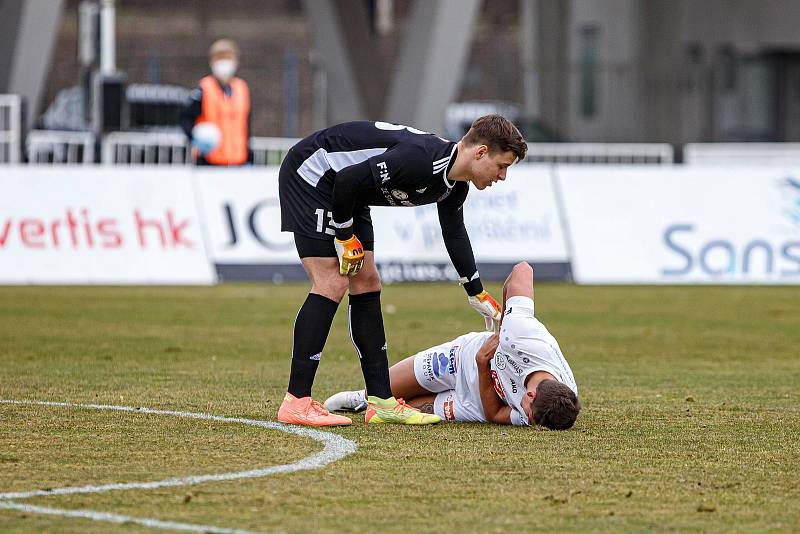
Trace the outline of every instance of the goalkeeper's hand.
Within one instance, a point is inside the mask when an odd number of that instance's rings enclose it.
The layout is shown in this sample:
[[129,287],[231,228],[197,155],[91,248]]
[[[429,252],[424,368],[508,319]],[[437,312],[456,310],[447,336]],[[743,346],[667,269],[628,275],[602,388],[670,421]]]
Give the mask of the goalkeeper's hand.
[[339,261],[340,271],[340,275],[345,276],[353,276],[357,274],[363,266],[364,260],[364,250],[362,244],[356,236],[352,235],[349,239],[342,241],[335,237],[334,243]]
[[474,296],[469,296],[468,301],[484,318],[487,331],[498,331],[502,315],[500,307],[496,300],[485,290]]

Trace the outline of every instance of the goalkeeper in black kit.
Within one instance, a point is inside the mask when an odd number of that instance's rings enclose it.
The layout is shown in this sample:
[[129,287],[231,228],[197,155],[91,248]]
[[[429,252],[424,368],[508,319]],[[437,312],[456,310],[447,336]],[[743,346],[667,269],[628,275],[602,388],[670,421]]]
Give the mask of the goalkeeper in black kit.
[[279,175],[282,230],[293,232],[296,248],[313,287],[299,311],[294,325],[291,367],[288,390],[277,414],[280,422],[310,426],[350,425],[351,419],[330,413],[311,396],[311,389],[336,310],[348,289],[350,333],[358,354],[367,391],[366,423],[429,424],[441,421],[437,415],[424,414],[391,395],[387,350],[380,301],[381,284],[374,257],[374,236],[369,206],[417,206],[436,203],[444,243],[471,305],[484,317],[489,330],[500,321],[500,305],[482,286],[461,210],[471,183],[480,191],[505,178],[509,166],[524,159],[528,146],[517,128],[508,120],[495,114],[478,118],[458,143],[410,127],[382,122],[359,121],[337,125],[308,136],[291,148],[282,164]]

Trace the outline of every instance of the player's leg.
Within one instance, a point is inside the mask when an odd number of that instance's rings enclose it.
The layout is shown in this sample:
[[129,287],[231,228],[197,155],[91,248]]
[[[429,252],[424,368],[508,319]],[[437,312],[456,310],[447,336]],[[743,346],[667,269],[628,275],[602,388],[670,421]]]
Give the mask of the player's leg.
[[313,286],[297,315],[294,326],[290,377],[286,395],[278,413],[278,419],[283,422],[315,426],[335,424],[350,424],[350,419],[339,416],[332,416],[318,403],[311,398],[311,389],[327,337],[338,305],[347,287],[347,280],[342,280],[338,273],[338,263],[333,241],[333,231],[324,225],[324,214],[330,210],[330,197],[308,183],[296,172],[302,164],[303,155],[291,149],[284,159],[279,172],[279,193],[281,212],[281,231],[293,231],[298,254]]
[[464,411],[454,390],[448,390],[442,392],[429,394],[416,397],[407,402],[424,413],[432,414],[438,417],[443,421],[460,422],[473,421],[468,417],[464,417],[460,414]]
[[[411,406],[418,407],[413,401],[417,398],[430,395],[430,391],[421,386],[416,376],[414,363],[415,357],[422,357],[422,352],[418,355],[409,357],[391,366],[389,370],[392,393],[395,398],[405,399]],[[358,412],[367,409],[366,390],[343,391],[335,394],[327,399],[324,404],[327,409],[331,411]]]
[[349,424],[350,420],[340,416],[331,415],[320,405],[311,399],[311,390],[316,373],[335,313],[347,287],[347,280],[338,275],[338,259],[329,256],[332,250],[335,255],[332,242],[309,238],[300,234],[295,234],[295,242],[304,267],[312,284],[311,290],[296,317],[294,326],[290,377],[286,396],[278,414],[278,419],[283,422],[317,426],[341,424]]
[[381,283],[374,256],[374,234],[369,209],[363,206],[354,215],[354,232],[359,238],[364,247],[365,253],[364,264],[358,274],[350,278],[348,316],[351,339],[357,350],[368,394],[385,399],[392,397],[390,384],[386,337],[383,322],[380,297],[381,293]]
[[337,309],[347,287],[347,280],[338,274],[338,263],[336,258],[303,255],[309,253],[320,254],[324,251],[314,251],[315,241],[325,245],[325,241],[312,240],[299,235],[295,239],[301,255],[301,260],[311,282],[312,287],[296,317],[294,325],[292,353],[292,363],[288,391],[298,398],[310,396],[315,375]]
[[437,392],[442,389],[437,388],[433,391],[422,386],[417,375],[425,364],[425,359],[429,351],[424,351],[416,355],[411,356],[393,365],[390,369],[390,380],[393,395],[397,398],[402,398],[408,401],[413,398]]
[[351,339],[357,351],[368,394],[385,399],[392,397],[389,376],[387,345],[381,309],[381,289],[380,278],[375,264],[373,251],[365,250],[364,265],[357,275],[351,278],[348,314]]
[[368,423],[420,424],[431,424],[441,421],[437,416],[424,414],[394,398],[390,384],[387,345],[380,301],[381,285],[374,257],[374,234],[368,207],[363,207],[354,218],[354,232],[359,238],[365,249],[364,265],[357,275],[350,278],[349,319],[351,338],[358,352],[367,390],[368,409],[365,419]]
[[437,392],[450,390],[455,384],[455,376],[448,373],[444,365],[440,366],[440,355],[445,358],[441,351],[442,346],[436,346],[406,359],[391,367],[390,372],[393,393],[400,407],[384,405],[383,401],[374,397],[368,397],[368,405],[365,420],[370,423],[398,422],[393,420],[398,409],[409,410],[408,417],[412,421],[420,418],[421,422],[407,422],[404,424],[427,424],[431,422],[438,422],[442,420],[440,413],[430,411],[428,404],[435,398]]
[[[380,282],[374,260],[374,253],[370,250],[365,250],[365,262],[359,274],[350,279],[350,291],[348,317],[351,339],[357,351],[367,390],[342,391],[328,398],[325,402],[325,407],[331,411],[360,412],[367,408],[367,391],[387,399],[392,396],[391,389],[384,384],[388,382],[388,359],[386,353],[386,345],[380,305]],[[368,240],[365,246],[371,248],[372,242]]]
[[415,397],[406,399],[406,402],[413,407],[419,410],[423,413],[436,415],[434,409],[437,394],[427,393],[429,394],[421,395]]

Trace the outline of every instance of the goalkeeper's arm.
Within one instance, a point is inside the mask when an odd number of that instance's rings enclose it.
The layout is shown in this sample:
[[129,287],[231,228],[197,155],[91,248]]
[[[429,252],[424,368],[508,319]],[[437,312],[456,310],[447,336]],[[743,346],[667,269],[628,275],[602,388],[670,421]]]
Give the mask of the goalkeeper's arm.
[[345,242],[353,236],[353,214],[357,195],[362,191],[374,186],[372,175],[368,162],[365,161],[345,168],[336,173],[332,197],[333,223],[336,233],[336,238]]
[[463,219],[463,210],[461,206],[453,207],[439,203],[437,206],[440,225],[445,246],[455,269],[468,296],[474,296],[480,294],[484,289],[478,273],[471,245]]
[[440,203],[438,209],[440,223],[445,244],[454,266],[460,277],[459,281],[464,287],[468,295],[468,302],[484,318],[486,330],[498,330],[501,318],[500,307],[494,298],[484,289],[475,263],[474,256],[464,223],[462,206],[454,207],[444,205]]

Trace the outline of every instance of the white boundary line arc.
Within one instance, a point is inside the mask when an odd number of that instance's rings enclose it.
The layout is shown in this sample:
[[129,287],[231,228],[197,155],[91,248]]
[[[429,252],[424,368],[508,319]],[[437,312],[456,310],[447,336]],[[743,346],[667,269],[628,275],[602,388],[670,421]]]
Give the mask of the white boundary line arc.
[[322,442],[325,446],[324,450],[296,462],[259,469],[227,473],[170,478],[158,481],[131,483],[115,483],[97,486],[91,485],[19,492],[0,493],[0,500],[13,499],[22,499],[41,496],[95,493],[118,490],[145,489],[154,489],[197,484],[209,482],[234,480],[244,478],[255,478],[323,467],[356,451],[356,444],[337,435],[303,427],[296,427],[274,422],[217,416],[207,414],[110,405],[76,404],[42,401],[14,401],[0,400],[0,404],[34,405],[58,407],[65,407],[172,416],[246,425],[281,431],[306,437]]
[[324,444],[324,450],[292,463],[236,472],[171,478],[158,481],[135,483],[119,483],[70,487],[22,492],[12,492],[0,493],[0,508],[69,517],[84,517],[99,521],[108,521],[118,523],[130,522],[150,527],[191,531],[203,531],[219,533],[242,533],[247,531],[130,517],[88,510],[62,510],[16,503],[10,500],[53,495],[98,493],[118,490],[147,489],[192,485],[208,482],[263,477],[275,474],[320,468],[354,453],[358,446],[350,440],[334,434],[304,427],[296,427],[274,422],[251,419],[216,416],[203,413],[153,409],[140,407],[94,404],[81,404],[47,401],[19,400],[0,400],[0,404],[57,407],[103,410],[160,415],[165,415],[227,423],[240,424],[284,432],[312,439]]
[[183,523],[145,518],[140,518],[104,512],[99,512],[88,510],[70,510],[30,505],[9,501],[1,501],[0,508],[35,514],[51,515],[75,518],[82,518],[119,524],[135,524],[146,527],[172,530],[220,534],[259,534],[252,531]]

